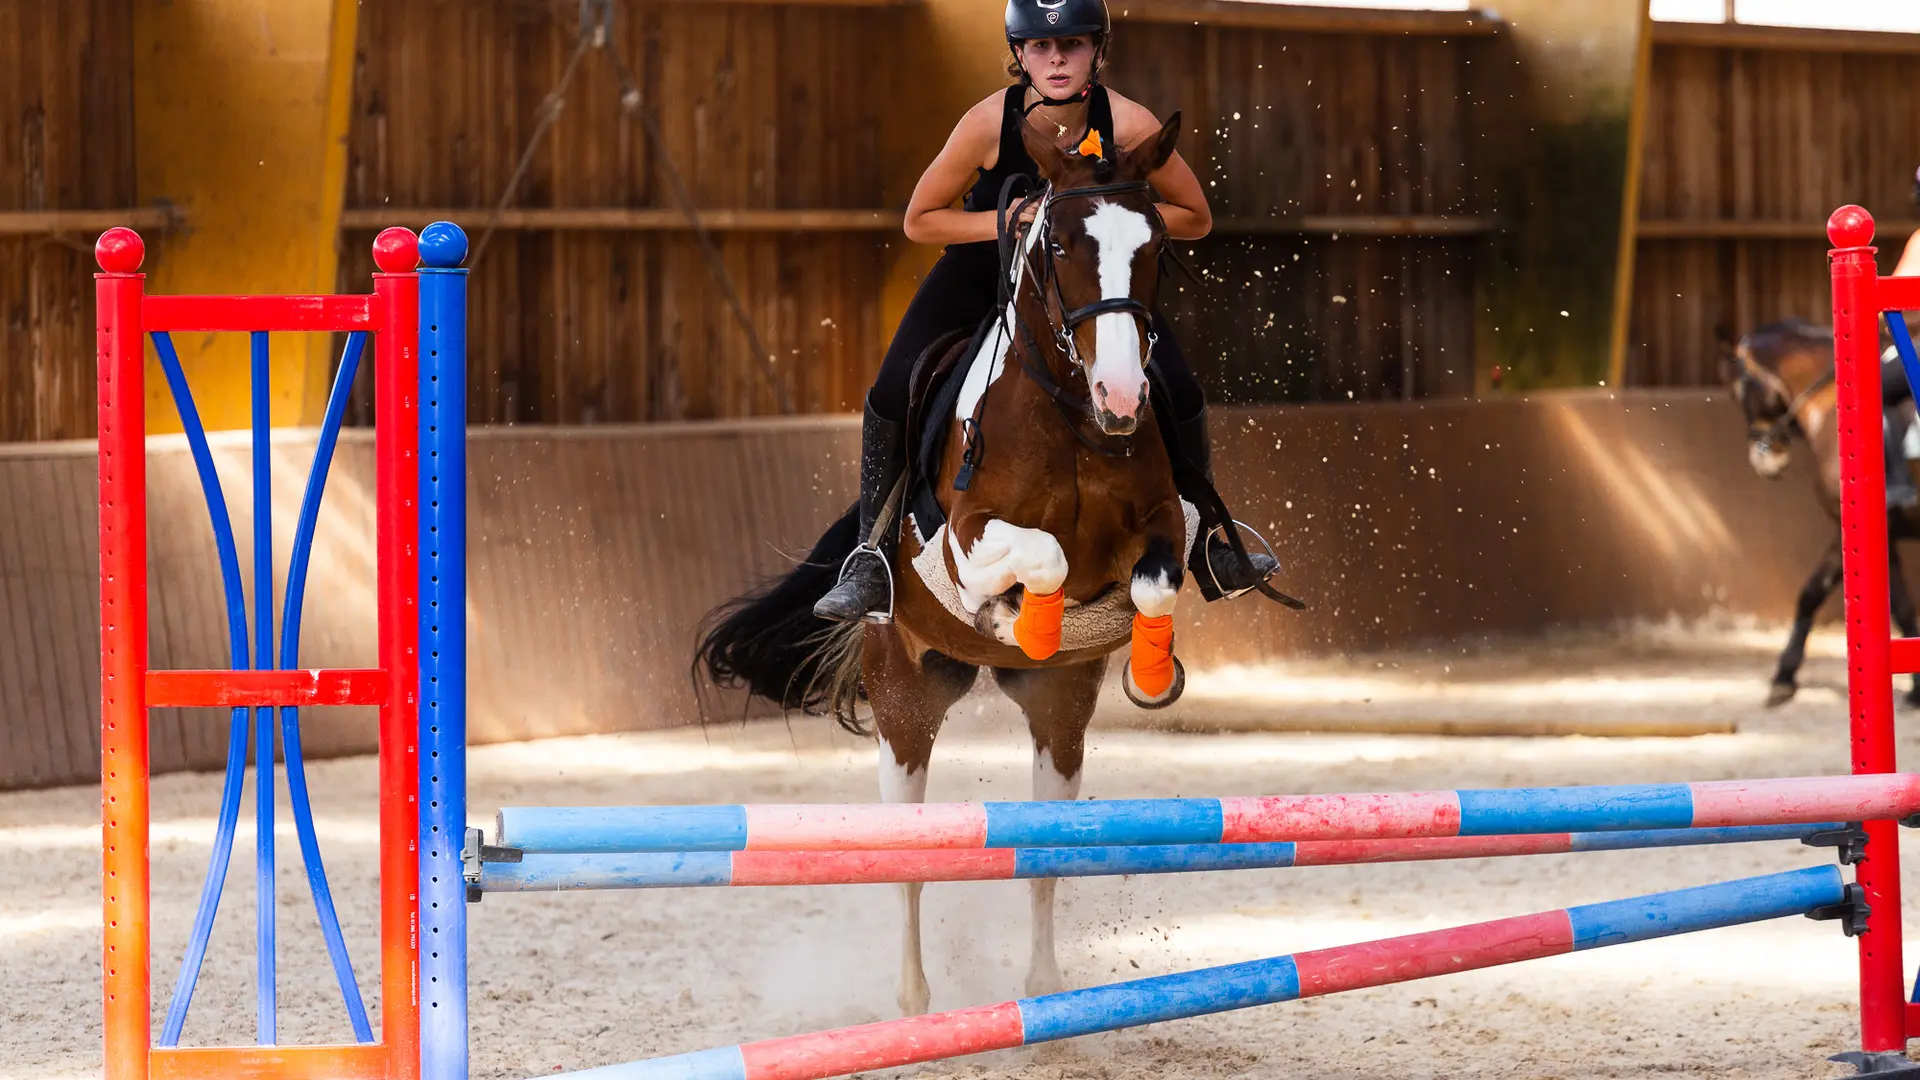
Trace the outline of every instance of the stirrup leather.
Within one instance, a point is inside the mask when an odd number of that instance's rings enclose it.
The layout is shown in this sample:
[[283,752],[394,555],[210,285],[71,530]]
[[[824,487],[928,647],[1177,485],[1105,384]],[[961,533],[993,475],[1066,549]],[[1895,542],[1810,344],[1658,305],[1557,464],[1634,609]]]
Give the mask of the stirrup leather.
[[[1224,539],[1225,526],[1215,525],[1201,541],[1203,561],[1216,590],[1223,600],[1232,600],[1255,590],[1261,582],[1256,582],[1232,591],[1227,590],[1217,577],[1208,546],[1218,535],[1231,551],[1231,544]],[[1238,530],[1252,536],[1260,545],[1268,557],[1274,560],[1277,573],[1279,560],[1270,543],[1259,532],[1243,522],[1234,519],[1231,524]]]

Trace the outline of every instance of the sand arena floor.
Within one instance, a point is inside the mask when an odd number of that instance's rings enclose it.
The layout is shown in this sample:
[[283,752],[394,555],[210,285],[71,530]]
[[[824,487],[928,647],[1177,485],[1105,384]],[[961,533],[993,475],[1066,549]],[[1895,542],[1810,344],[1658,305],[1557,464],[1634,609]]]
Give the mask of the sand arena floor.
[[[1821,1060],[1854,1040],[1854,946],[1832,925],[1791,919],[903,1070],[906,1075],[1104,1080],[1243,1077],[1821,1077],[1841,1071]],[[1797,701],[1771,713],[1758,708],[1779,633],[1720,627],[1574,636],[1518,647],[1447,649],[1194,676],[1195,689],[1222,697],[1259,687],[1276,709],[1390,701],[1427,716],[1470,716],[1480,709],[1559,717],[1583,709],[1649,717],[1728,717],[1739,732],[1684,738],[1469,738],[1268,732],[1201,734],[1144,730],[1115,713],[1093,735],[1084,795],[1103,798],[1686,780],[1845,772],[1846,748],[1839,640],[1819,637]],[[517,1078],[893,1016],[900,907],[894,886],[494,896],[472,909],[473,1075]],[[1072,985],[1091,985],[1816,864],[1827,856],[1797,845],[1776,843],[1687,850],[1069,881],[1060,886],[1060,960]],[[74,788],[0,796],[0,1077],[22,1080],[99,1075],[97,790]],[[872,800],[874,749],[813,719],[486,747],[471,755],[472,821],[487,825],[499,805]],[[1001,1001],[1021,994],[1027,951],[1027,885],[1001,882],[930,885],[925,894],[926,950],[936,1009]],[[154,783],[156,1027],[178,967],[209,848],[220,777],[176,774]],[[316,764],[310,772],[325,851],[363,988],[376,994],[374,762],[364,757]],[[282,1041],[334,1041],[349,1037],[284,811],[278,839]],[[247,810],[186,1042],[202,1044],[253,1038],[253,843]],[[1015,710],[985,688],[956,709],[935,755],[930,799],[1026,798],[1031,758]]]

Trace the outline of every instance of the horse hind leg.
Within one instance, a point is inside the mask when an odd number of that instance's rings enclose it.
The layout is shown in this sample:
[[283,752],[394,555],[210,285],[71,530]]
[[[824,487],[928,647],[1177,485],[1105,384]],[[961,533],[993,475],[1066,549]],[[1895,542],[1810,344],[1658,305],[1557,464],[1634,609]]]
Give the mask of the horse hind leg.
[[[999,687],[1025,711],[1034,744],[1033,797],[1036,801],[1072,801],[1078,798],[1083,776],[1085,733],[1095,708],[1106,665],[1105,658],[1070,667],[1045,669],[995,669]],[[1043,878],[1030,881],[1031,918],[1031,954],[1025,990],[1029,997],[1058,992],[1066,986],[1058,963],[1055,933],[1056,879]]]
[[[970,690],[978,670],[931,651],[917,661],[910,657],[893,626],[868,627],[863,674],[878,733],[878,772],[881,800],[886,803],[919,803],[925,800],[930,759],[934,742],[948,709]],[[903,908],[902,950],[897,1002],[904,1016],[926,1013],[931,993],[924,970],[920,918],[922,882],[901,885]]]
[[1795,618],[1786,647],[1781,651],[1766,703],[1768,707],[1778,706],[1792,699],[1797,692],[1797,673],[1804,660],[1806,644],[1817,613],[1839,583],[1841,572],[1841,545],[1837,536],[1804,584],[1797,600]]

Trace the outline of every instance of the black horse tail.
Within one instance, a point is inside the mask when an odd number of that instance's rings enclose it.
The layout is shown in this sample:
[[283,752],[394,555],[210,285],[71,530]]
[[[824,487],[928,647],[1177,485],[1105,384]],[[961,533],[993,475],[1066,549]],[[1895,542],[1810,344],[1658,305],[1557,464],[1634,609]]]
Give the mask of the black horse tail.
[[841,728],[864,737],[873,733],[855,714],[862,691],[860,680],[864,623],[835,623],[813,615],[813,605],[836,583],[842,563],[858,544],[860,523],[857,504],[825,531],[805,559],[784,575],[764,581],[758,589],[715,608],[703,621],[694,663],[719,687],[744,687],[754,696],[813,715],[830,711]]

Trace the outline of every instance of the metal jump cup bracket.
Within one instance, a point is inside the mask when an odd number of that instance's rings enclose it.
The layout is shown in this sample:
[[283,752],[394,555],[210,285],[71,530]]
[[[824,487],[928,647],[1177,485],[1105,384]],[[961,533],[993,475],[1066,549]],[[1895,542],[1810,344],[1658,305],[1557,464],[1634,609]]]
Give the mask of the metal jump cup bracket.
[[1806,918],[1818,921],[1840,921],[1847,937],[1856,937],[1867,932],[1871,909],[1866,901],[1864,888],[1855,882],[1845,886],[1844,898],[1840,903],[1818,907],[1806,913]]
[[1857,1075],[1868,1075],[1886,1078],[1901,1078],[1905,1080],[1920,1080],[1920,1065],[1899,1052],[1878,1052],[1849,1051],[1830,1056],[1829,1061],[1854,1066]]
[[1840,829],[1818,831],[1802,838],[1801,843],[1806,846],[1818,848],[1835,848],[1838,862],[1842,865],[1856,865],[1866,861],[1868,837],[1861,823],[1852,822]]
[[466,898],[468,903],[479,903],[483,895],[482,886],[483,870],[486,863],[521,863],[525,855],[519,848],[485,845],[483,831],[477,828],[468,828],[465,833],[461,856],[463,875],[466,882]]

